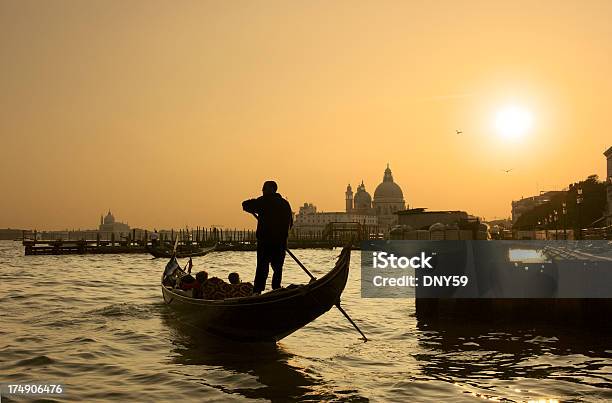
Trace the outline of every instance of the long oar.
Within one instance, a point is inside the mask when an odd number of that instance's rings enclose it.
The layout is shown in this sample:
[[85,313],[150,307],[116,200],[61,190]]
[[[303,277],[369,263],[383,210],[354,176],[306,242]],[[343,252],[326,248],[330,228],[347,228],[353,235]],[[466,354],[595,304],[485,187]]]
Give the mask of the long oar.
[[[340,305],[340,301],[336,301],[335,305],[338,309],[352,325],[361,335],[364,341],[367,342],[368,340],[364,333],[362,332],[356,324],[344,310]],[[317,280],[312,274],[301,262],[289,249],[288,247],[284,247],[286,251],[311,279],[312,280]],[[250,213],[255,217],[258,221],[258,216],[254,213]]]

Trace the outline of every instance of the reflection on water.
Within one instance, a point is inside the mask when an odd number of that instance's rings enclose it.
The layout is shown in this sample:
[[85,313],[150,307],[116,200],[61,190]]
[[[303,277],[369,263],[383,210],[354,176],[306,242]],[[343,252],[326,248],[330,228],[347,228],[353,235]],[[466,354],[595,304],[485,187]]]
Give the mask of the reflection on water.
[[[174,319],[171,309],[163,304],[158,281],[166,261],[142,255],[50,256],[25,257],[19,244],[0,242],[0,382],[56,382],[66,384],[66,401],[104,401],[339,401],[480,402],[490,398],[514,403],[538,399],[556,399],[563,402],[612,401],[612,340],[609,333],[594,334],[582,329],[503,325],[479,326],[473,324],[417,321],[413,299],[360,299],[359,253],[352,253],[352,269],[342,301],[344,307],[371,340],[364,344],[339,312],[332,310],[276,345],[242,345],[208,337]],[[254,252],[225,252],[194,259],[194,264],[220,277],[237,270],[246,279],[254,272]],[[333,267],[339,250],[301,250],[295,252],[316,277]],[[302,283],[308,280],[300,268],[288,260],[284,282]]]
[[[583,330],[544,326],[534,327],[516,325],[509,327],[479,325],[472,323],[419,323],[419,344],[423,351],[415,355],[421,364],[422,371],[432,378],[441,379],[454,383],[468,393],[487,400],[524,401],[526,395],[532,397],[529,401],[558,401],[566,382],[575,382],[590,390],[590,394],[594,400],[612,398],[610,365],[611,349],[609,334],[595,334]],[[495,383],[495,388],[482,387],[487,381]],[[566,401],[583,401],[575,398],[560,399]],[[518,388],[516,379],[523,379]]]
[[[181,365],[180,372],[194,380],[216,388],[225,393],[239,394],[248,398],[278,401],[308,399],[329,401],[341,398],[345,393],[341,395],[329,390],[320,376],[290,363],[294,356],[280,345],[264,343],[236,343],[205,334],[190,326],[176,320],[170,311],[162,315],[163,323],[171,329],[170,340],[172,344],[171,359],[173,363]],[[210,367],[220,367],[233,373],[233,382],[219,384],[211,382]],[[361,398],[353,389],[351,401],[367,401],[367,399]]]

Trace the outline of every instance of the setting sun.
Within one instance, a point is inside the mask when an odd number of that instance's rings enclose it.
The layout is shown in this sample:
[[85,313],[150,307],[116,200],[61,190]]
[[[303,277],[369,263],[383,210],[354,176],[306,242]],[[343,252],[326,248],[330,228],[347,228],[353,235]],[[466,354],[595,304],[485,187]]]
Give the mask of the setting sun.
[[506,106],[498,111],[495,118],[495,127],[497,131],[502,137],[512,139],[521,138],[531,130],[533,121],[532,115],[530,111],[522,107],[513,105],[514,106]]

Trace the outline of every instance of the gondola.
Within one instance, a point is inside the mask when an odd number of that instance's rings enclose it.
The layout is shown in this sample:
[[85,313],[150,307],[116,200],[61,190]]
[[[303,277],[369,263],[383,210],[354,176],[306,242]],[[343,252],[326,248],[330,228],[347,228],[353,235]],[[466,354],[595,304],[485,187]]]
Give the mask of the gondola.
[[[203,256],[211,252],[216,249],[216,245],[211,247],[197,247],[179,248],[176,253],[176,258],[183,258],[192,257]],[[147,251],[156,258],[171,258],[174,254],[172,250],[167,248],[159,247],[147,246]]]
[[162,277],[162,292],[164,301],[174,312],[178,320],[207,333],[236,341],[255,342],[276,342],[308,324],[329,310],[340,301],[340,297],[345,287],[348,277],[350,261],[350,247],[345,247],[341,252],[334,268],[321,278],[304,285],[279,289],[259,295],[221,300],[194,299],[180,294],[164,284],[164,276],[175,270],[182,272],[174,257],[170,260]]

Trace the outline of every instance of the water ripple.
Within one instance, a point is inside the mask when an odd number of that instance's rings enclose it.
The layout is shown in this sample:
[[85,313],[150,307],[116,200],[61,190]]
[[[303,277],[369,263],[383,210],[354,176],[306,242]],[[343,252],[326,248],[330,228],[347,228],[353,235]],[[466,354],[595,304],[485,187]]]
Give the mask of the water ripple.
[[[212,339],[176,321],[162,301],[158,281],[166,260],[140,255],[24,256],[19,243],[0,242],[0,361],[3,382],[51,381],[66,384],[66,399],[77,401],[193,401],[260,400],[277,401],[417,401],[422,402],[495,400],[515,403],[551,397],[560,401],[612,401],[612,340],[609,334],[595,334],[579,329],[471,326],[460,324],[433,324],[417,322],[413,300],[360,299],[359,253],[352,254],[352,269],[342,301],[345,308],[372,340],[364,344],[339,312],[333,310],[274,346],[236,344]],[[194,270],[204,269],[224,279],[230,271],[238,271],[245,280],[253,278],[255,259],[254,252],[216,253],[194,259]],[[300,250],[295,253],[316,276],[333,267],[338,250]],[[284,272],[284,283],[302,283],[307,280],[301,269],[288,259]]]

